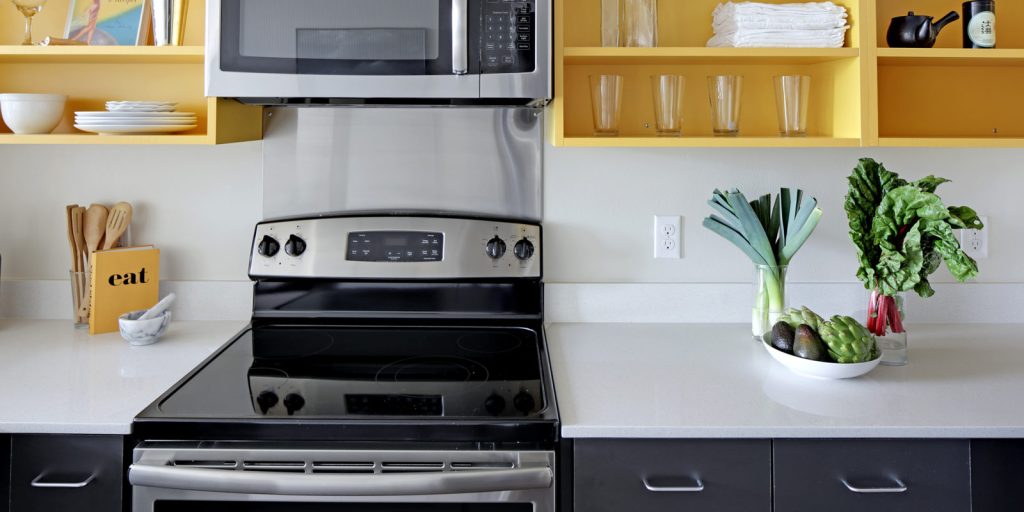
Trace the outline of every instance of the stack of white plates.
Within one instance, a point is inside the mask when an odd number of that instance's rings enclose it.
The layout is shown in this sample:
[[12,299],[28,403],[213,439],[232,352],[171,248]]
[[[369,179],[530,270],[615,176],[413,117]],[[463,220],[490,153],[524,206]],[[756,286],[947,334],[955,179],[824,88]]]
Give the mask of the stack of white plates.
[[107,110],[113,112],[173,112],[176,108],[177,103],[173,102],[139,101],[107,101],[106,106]]
[[75,128],[87,132],[102,134],[139,134],[146,133],[150,134],[171,133],[191,130],[197,126],[197,118],[195,113],[185,112],[164,112],[154,111],[148,112],[126,111],[98,111],[94,112],[75,112]]

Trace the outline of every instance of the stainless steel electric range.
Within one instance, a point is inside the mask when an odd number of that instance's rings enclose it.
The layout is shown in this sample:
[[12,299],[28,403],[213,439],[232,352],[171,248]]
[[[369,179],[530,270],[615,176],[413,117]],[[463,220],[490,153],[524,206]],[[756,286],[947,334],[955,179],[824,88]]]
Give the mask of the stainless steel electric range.
[[435,215],[369,214],[291,219],[260,223],[255,230],[249,274],[255,282],[252,324],[139,415],[132,432],[139,441],[129,472],[134,512],[220,511],[359,512],[555,512],[557,413],[542,325],[541,232],[538,224]]

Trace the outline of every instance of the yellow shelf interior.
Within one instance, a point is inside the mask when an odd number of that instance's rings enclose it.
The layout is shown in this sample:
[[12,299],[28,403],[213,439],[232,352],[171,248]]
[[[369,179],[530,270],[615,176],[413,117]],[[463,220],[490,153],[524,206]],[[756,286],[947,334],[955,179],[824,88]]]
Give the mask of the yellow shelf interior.
[[[63,94],[69,97],[63,121],[50,135],[16,135],[0,122],[0,144],[216,144],[260,139],[262,135],[262,109],[228,100],[206,97],[204,91],[204,0],[192,0],[189,5],[184,47],[130,46],[19,46],[24,20],[15,8],[0,8],[0,93],[40,93]],[[177,111],[197,113],[197,128],[184,133],[157,135],[100,135],[83,133],[74,128],[74,111],[103,111],[108,100],[173,101],[178,103]],[[39,40],[46,36],[63,37],[69,0],[49,0],[33,22],[34,39]]]

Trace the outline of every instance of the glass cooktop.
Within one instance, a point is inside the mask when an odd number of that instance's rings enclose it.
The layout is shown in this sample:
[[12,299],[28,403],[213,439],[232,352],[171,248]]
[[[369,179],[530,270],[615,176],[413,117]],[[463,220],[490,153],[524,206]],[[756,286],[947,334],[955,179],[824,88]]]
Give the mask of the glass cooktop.
[[527,418],[540,416],[545,408],[538,334],[529,328],[508,327],[272,326],[263,326],[245,332],[156,406],[162,416],[189,418],[419,418]]

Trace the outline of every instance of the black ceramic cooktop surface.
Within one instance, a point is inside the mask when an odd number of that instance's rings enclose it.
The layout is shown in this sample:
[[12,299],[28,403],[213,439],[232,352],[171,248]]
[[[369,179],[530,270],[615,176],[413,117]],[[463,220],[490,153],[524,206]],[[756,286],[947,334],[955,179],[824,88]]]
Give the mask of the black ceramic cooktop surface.
[[245,333],[145,412],[144,416],[168,418],[263,420],[318,419],[449,421],[461,419],[509,420],[543,417],[547,406],[538,333],[530,328],[508,327],[268,326],[254,327]]

